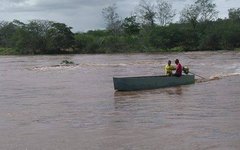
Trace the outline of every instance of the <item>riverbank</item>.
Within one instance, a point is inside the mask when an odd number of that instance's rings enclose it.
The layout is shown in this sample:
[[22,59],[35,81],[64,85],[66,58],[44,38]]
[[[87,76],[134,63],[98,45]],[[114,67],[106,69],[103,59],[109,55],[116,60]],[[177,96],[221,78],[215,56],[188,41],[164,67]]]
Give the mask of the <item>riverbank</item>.
[[[205,51],[220,51],[218,50],[184,50],[180,48],[175,48],[173,49],[169,49],[165,50],[161,49],[157,49],[141,50],[137,50],[131,51],[133,50],[127,50],[119,52],[107,52],[91,53],[82,53],[77,51],[73,51],[69,52],[69,51],[58,53],[40,53],[43,55],[50,55],[67,54],[112,54],[117,53],[115,54],[124,53],[122,54],[129,53],[153,53],[170,52],[182,52]],[[27,55],[25,54],[21,54],[20,52],[15,49],[11,48],[0,48],[0,55]],[[240,48],[236,48],[232,50],[227,50],[230,51],[240,51]],[[27,54],[30,55],[40,55],[38,54]]]
[[[0,46],[0,55],[9,55],[16,54],[27,55],[72,54],[100,54],[133,53],[147,53],[170,52],[203,51],[202,50],[210,51],[213,50],[225,50],[240,49],[240,39],[239,41],[240,32],[239,28],[240,24],[239,20],[229,19],[225,19],[223,20],[219,19],[215,21],[205,22],[198,22],[196,27],[192,27],[192,25],[188,23],[176,23],[165,26],[156,25],[143,27],[139,25],[138,32],[126,32],[123,28],[116,33],[110,30],[98,30],[73,33],[70,27],[63,23],[53,23],[49,21],[34,20],[27,24],[21,23],[22,25],[11,22],[6,22],[4,26],[0,28],[0,35],[8,35],[5,37],[1,37]],[[15,30],[4,31],[9,28]],[[44,28],[48,24],[49,28]]]
[[0,55],[21,55],[18,51],[12,48],[0,48]]

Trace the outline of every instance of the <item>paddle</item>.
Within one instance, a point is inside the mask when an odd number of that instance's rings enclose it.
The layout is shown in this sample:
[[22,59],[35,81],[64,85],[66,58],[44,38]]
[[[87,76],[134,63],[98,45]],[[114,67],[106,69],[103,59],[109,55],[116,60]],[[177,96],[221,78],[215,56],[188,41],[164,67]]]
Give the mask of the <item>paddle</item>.
[[207,79],[206,78],[196,74],[189,71],[189,73],[190,73],[203,79]]

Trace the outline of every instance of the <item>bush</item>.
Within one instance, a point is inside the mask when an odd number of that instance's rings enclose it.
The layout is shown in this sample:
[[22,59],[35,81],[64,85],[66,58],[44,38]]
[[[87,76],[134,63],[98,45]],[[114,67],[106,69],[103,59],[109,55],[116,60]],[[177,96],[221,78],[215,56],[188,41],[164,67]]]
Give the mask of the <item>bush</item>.
[[9,48],[0,48],[0,55],[16,55],[20,53],[17,51],[15,50],[17,49]]

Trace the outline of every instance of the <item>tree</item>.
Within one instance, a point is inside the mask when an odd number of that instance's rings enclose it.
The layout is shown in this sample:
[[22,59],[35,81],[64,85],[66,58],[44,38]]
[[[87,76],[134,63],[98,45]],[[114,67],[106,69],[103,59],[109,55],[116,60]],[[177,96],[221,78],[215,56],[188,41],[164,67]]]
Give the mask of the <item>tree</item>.
[[23,27],[25,28],[18,28],[16,32],[14,37],[15,41],[15,47],[20,54],[33,54],[33,51],[31,45],[32,45],[32,41],[29,31],[28,32],[27,28]]
[[109,30],[114,34],[115,34],[119,33],[121,25],[121,19],[120,21],[119,16],[117,12],[116,13],[116,8],[117,10],[116,4],[112,4],[114,5],[108,6],[108,7],[103,9],[102,12],[102,14],[106,22],[107,26],[107,28],[106,26],[107,30]]
[[123,22],[122,27],[125,33],[129,34],[130,35],[134,34],[138,34],[140,30],[140,24],[136,22],[136,16],[132,16],[130,17],[126,17]]
[[49,29],[50,29],[53,24],[53,22],[52,21],[40,20],[31,20],[28,24],[24,24],[19,21],[16,20],[12,22],[18,27],[16,32],[14,38],[16,45],[17,48],[21,53],[28,54],[44,53],[47,49],[47,43],[49,42],[47,38],[47,34]]
[[229,19],[234,20],[240,20],[240,8],[236,9],[234,8],[232,8],[228,10],[228,13]]
[[171,4],[166,1],[162,0],[158,0],[157,3],[156,9],[157,11],[156,15],[158,19],[161,26],[165,26],[172,22],[173,19],[175,15],[176,15],[175,10],[172,9],[172,4]]
[[29,47],[34,53],[37,53],[43,50],[46,50],[47,42],[46,36],[47,32],[52,25],[54,23],[49,21],[43,20],[33,20],[28,24],[27,23],[26,28],[29,34],[30,39],[29,40],[31,41]]
[[182,23],[190,23],[193,27],[195,29],[198,22],[198,18],[200,14],[200,12],[199,8],[195,5],[191,4],[193,5],[189,5],[184,8],[181,12],[180,21]]
[[200,12],[199,20],[200,22],[211,21],[215,20],[217,17],[218,11],[214,10],[216,9],[216,4],[212,3],[213,0],[197,0],[195,3],[195,4],[198,8]]
[[216,19],[218,12],[214,9],[216,8],[216,4],[214,4],[213,5],[212,0],[197,0],[194,4],[186,6],[181,12],[181,15],[180,22],[184,22],[191,23],[193,27],[194,29],[199,21],[200,22],[212,21]]
[[0,23],[0,46],[7,47],[11,47],[15,44],[14,43],[13,37],[17,28],[18,27],[11,22],[4,22],[4,21]]
[[16,26],[19,27],[24,27],[26,25],[24,23],[20,21],[15,19],[15,21],[14,19],[12,23]]
[[6,43],[5,39],[6,39],[4,36],[4,32],[5,30],[4,29],[6,25],[7,27],[8,23],[9,22],[1,21],[0,22],[0,46],[2,47],[6,45],[5,41]]
[[48,31],[47,33],[48,45],[48,49],[50,49],[60,51],[65,50],[72,47],[74,43],[74,35],[71,31],[71,29],[73,28],[69,27],[63,23],[53,23],[51,27]]
[[155,9],[155,5],[153,4],[149,1],[143,0],[141,0],[139,4],[138,9],[139,17],[143,25],[152,26],[156,25],[155,24],[156,13],[154,7]]

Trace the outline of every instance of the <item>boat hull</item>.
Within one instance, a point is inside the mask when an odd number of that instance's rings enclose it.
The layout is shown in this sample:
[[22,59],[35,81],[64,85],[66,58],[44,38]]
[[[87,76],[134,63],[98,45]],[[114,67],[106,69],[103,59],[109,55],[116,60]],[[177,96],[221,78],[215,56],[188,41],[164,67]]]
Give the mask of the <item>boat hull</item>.
[[148,76],[130,77],[113,77],[114,89],[120,91],[129,91],[144,90],[161,88],[175,86],[182,85],[193,84],[195,81],[195,76],[193,75],[184,75],[180,77],[170,76]]

